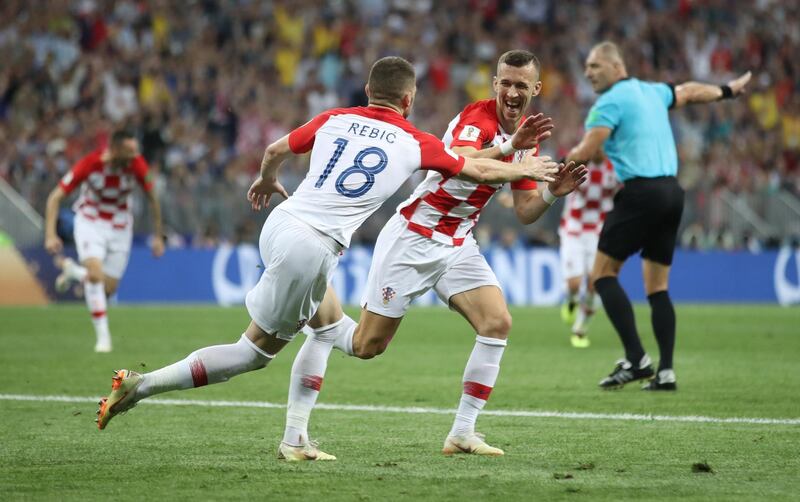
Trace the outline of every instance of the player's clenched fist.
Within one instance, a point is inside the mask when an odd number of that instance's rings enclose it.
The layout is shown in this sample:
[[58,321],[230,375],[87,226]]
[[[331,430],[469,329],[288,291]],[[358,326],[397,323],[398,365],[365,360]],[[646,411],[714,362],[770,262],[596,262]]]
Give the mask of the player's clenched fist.
[[63,243],[61,239],[56,235],[46,235],[44,246],[48,253],[52,254],[56,254],[61,252],[63,248]]

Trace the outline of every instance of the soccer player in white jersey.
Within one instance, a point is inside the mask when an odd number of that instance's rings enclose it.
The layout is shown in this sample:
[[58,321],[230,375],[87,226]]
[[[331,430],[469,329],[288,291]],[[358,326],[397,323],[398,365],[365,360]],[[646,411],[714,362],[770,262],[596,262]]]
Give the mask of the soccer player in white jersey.
[[[468,453],[497,456],[504,454],[501,449],[488,445],[474,429],[475,423],[493,388],[511,324],[511,318],[497,279],[480,252],[471,231],[482,209],[503,183],[482,183],[430,173],[383,228],[377,240],[358,324],[343,313],[332,288],[318,312],[323,327],[306,331],[309,335],[295,360],[291,374],[286,428],[282,444],[299,444],[308,437],[308,420],[320,390],[331,349],[335,347],[350,355],[367,359],[382,353],[397,330],[412,300],[433,288],[441,299],[467,319],[478,334],[464,373],[462,396],[454,424],[445,441],[443,454]],[[538,147],[539,142],[550,136],[551,120],[538,115],[526,119],[524,113],[531,100],[541,89],[538,60],[529,51],[509,51],[499,59],[494,85],[496,98],[470,104],[450,123],[444,141],[458,154],[474,158],[499,158],[509,163],[530,157]],[[540,192],[533,181],[523,180],[512,183],[515,212],[520,220],[526,224],[537,220],[557,198],[568,193],[585,180],[586,167],[571,165],[560,167],[559,174]]]
[[[324,326],[315,315],[342,251],[349,246],[352,233],[418,169],[437,171],[446,179],[457,176],[483,183],[499,183],[524,179],[552,180],[558,170],[557,163],[528,155],[518,166],[487,159],[466,159],[453,153],[436,137],[418,130],[406,119],[412,107],[416,90],[414,70],[410,63],[398,56],[379,59],[372,67],[366,89],[369,106],[328,110],[266,148],[259,176],[247,192],[254,209],[265,207],[275,192],[289,199],[270,213],[258,241],[265,270],[259,282],[246,296],[246,305],[252,321],[237,343],[204,348],[169,366],[143,375],[127,370],[118,371],[113,380],[111,394],[99,404],[98,425],[102,430],[113,416],[130,408],[141,399],[171,390],[186,389],[225,381],[236,375],[265,367],[307,322],[313,329]],[[277,179],[278,167],[290,156],[310,152],[310,171],[291,198]],[[296,444],[281,444],[278,457],[290,460],[334,460],[305,437]]]
[[111,352],[112,346],[107,314],[107,297],[115,292],[127,266],[132,241],[133,221],[130,205],[131,192],[137,183],[142,188],[152,209],[154,234],[151,245],[154,256],[159,257],[164,253],[159,202],[154,192],[146,161],[139,153],[138,142],[130,131],[119,130],[113,133],[108,147],[97,150],[80,159],[50,193],[46,203],[45,246],[48,252],[58,255],[63,250],[63,244],[56,232],[57,212],[62,199],[80,185],[81,192],[73,207],[75,211],[74,237],[80,264],[69,258],[57,258],[57,264],[63,269],[56,281],[56,289],[63,290],[73,281],[83,282],[86,302],[91,314],[96,336],[95,352]]
[[566,197],[559,228],[561,265],[566,287],[566,296],[561,312],[562,319],[571,326],[570,342],[574,348],[587,348],[591,344],[587,335],[588,325],[597,307],[597,300],[592,282],[589,278],[594,261],[600,232],[607,213],[613,206],[613,196],[618,186],[612,165],[609,160],[602,158],[587,165],[589,171],[587,181]]

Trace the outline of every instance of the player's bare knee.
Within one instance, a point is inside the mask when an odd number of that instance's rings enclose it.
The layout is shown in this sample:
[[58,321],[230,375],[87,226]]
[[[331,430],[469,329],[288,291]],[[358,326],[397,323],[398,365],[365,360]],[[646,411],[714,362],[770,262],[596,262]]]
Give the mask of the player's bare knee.
[[506,339],[512,327],[512,316],[506,311],[504,314],[496,315],[490,317],[484,320],[479,329],[479,335],[490,338]]
[[647,296],[653,295],[653,294],[668,290],[668,282],[659,282],[653,283],[645,284],[645,291]]
[[576,294],[580,291],[581,281],[582,277],[575,277],[567,279],[567,287],[570,293]]
[[104,283],[104,275],[101,270],[99,271],[91,269],[88,269],[86,279],[88,282],[95,283]]
[[617,275],[612,273],[600,273],[602,274],[592,275],[590,278],[590,283],[593,290],[596,290],[596,284],[598,280],[608,277],[615,278],[617,277]]

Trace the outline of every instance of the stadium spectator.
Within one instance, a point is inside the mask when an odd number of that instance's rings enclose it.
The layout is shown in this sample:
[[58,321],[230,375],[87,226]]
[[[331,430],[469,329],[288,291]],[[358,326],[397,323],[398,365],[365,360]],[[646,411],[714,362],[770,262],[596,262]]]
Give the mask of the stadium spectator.
[[[734,10],[719,2],[647,2],[633,6],[620,0],[573,2],[541,0],[478,3],[482,7],[465,9],[457,0],[430,2],[333,2],[320,7],[318,2],[236,2],[208,0],[187,5],[175,2],[6,0],[0,6],[0,148],[0,173],[42,213],[51,178],[59,178],[84,152],[98,147],[115,125],[136,128],[146,160],[161,168],[167,194],[177,192],[166,155],[204,144],[209,150],[198,150],[182,165],[181,183],[188,183],[196,200],[209,191],[222,194],[234,179],[248,179],[257,171],[261,145],[237,151],[237,136],[254,103],[265,107],[268,123],[287,132],[312,114],[306,107],[361,105],[364,101],[362,82],[372,60],[386,54],[400,54],[413,62],[420,76],[420,102],[411,121],[441,136],[450,120],[469,100],[470,82],[484,81],[483,95],[491,91],[480,70],[488,63],[479,55],[490,49],[496,53],[520,46],[536,47],[547,67],[537,110],[560,120],[543,153],[559,157],[577,142],[582,110],[593,101],[592,90],[581,78],[582,64],[594,40],[613,38],[621,43],[631,73],[654,81],[727,80],[731,60],[754,69],[753,94],[723,110],[685,109],[671,115],[680,151],[686,146],[687,161],[703,166],[723,162],[727,173],[719,194],[735,189],[740,196],[765,197],[773,185],[800,194],[798,115],[800,71],[799,4],[777,0],[737,3]],[[185,236],[188,243],[201,239],[207,226],[216,225],[220,239],[231,240],[237,223],[255,217],[240,205],[224,211],[215,200],[191,221],[169,208],[181,202],[162,196],[166,225]],[[711,230],[705,209],[716,173],[702,170],[688,194],[684,226],[696,223],[706,232]],[[135,107],[128,93],[125,117],[117,125],[106,111],[106,77],[136,90]],[[536,225],[517,229],[528,240],[545,224],[554,236],[559,219],[546,217]],[[296,179],[286,187],[293,191],[308,161],[302,158],[286,166]],[[48,158],[46,145],[57,138],[67,145],[57,157]],[[501,214],[486,213],[481,224],[501,228]],[[362,237],[373,240],[380,226],[367,223]],[[726,132],[735,129],[738,137],[730,156]],[[148,220],[136,212],[137,232],[145,232]],[[617,15],[621,9],[631,12],[623,24]],[[742,187],[734,180],[751,177],[752,183]],[[375,217],[386,220],[390,208]]]
[[691,81],[675,86],[644,81],[630,77],[618,47],[609,41],[594,46],[587,57],[585,75],[600,96],[588,114],[585,123],[586,131],[580,143],[566,157],[577,162],[595,158],[606,153],[623,188],[614,196],[614,208],[609,212],[600,235],[592,275],[596,291],[601,296],[604,308],[625,347],[625,358],[618,361],[612,373],[599,383],[601,388],[619,388],[632,381],[653,377],[651,361],[641,345],[630,300],[618,281],[618,275],[624,262],[635,253],[641,251],[644,286],[652,311],[652,325],[659,348],[660,358],[657,374],[642,388],[650,391],[676,390],[673,362],[676,323],[674,309],[668,293],[668,279],[684,203],[684,192],[676,180],[678,162],[675,142],[669,121],[668,110],[696,103],[707,103],[740,96],[751,77],[750,71],[721,87]]

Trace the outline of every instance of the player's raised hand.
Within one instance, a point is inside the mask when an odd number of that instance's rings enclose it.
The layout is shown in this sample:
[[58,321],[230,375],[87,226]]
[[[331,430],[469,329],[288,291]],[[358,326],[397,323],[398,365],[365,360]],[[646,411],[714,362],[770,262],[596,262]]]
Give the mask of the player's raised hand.
[[554,126],[551,118],[545,116],[541,112],[536,115],[526,118],[511,138],[512,145],[516,150],[532,149],[551,136]]
[[744,94],[746,86],[751,79],[752,75],[751,71],[747,71],[747,72],[735,79],[730,81],[727,85],[729,86],[734,96],[738,96]]
[[157,258],[162,256],[165,251],[165,245],[163,236],[159,235],[154,235],[152,239],[151,245],[151,249],[153,256]]
[[536,181],[550,182],[555,180],[555,177],[559,170],[559,164],[553,160],[548,156],[537,157],[533,152],[529,152],[522,161],[522,166],[525,171],[525,177]]
[[63,243],[61,239],[56,235],[46,235],[44,246],[47,252],[54,255],[60,253],[63,249]]
[[559,164],[559,169],[553,181],[549,182],[548,187],[553,195],[557,197],[561,197],[570,193],[587,180],[588,170],[584,164],[576,165],[574,161],[571,161],[566,164]]
[[251,204],[253,210],[259,210],[267,207],[270,199],[273,194],[277,193],[281,195],[285,198],[289,197],[288,193],[276,178],[268,179],[264,179],[259,176],[251,186],[247,193],[247,197]]

